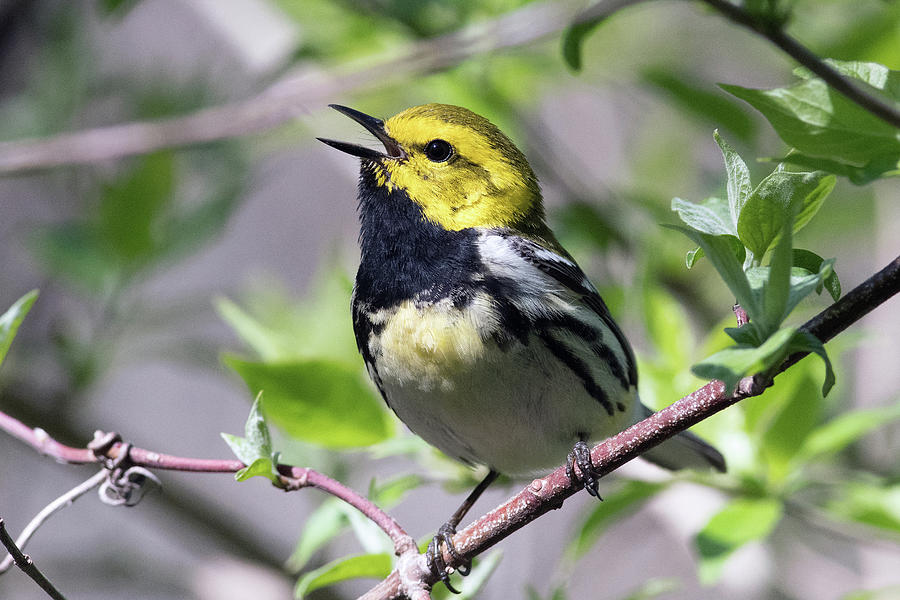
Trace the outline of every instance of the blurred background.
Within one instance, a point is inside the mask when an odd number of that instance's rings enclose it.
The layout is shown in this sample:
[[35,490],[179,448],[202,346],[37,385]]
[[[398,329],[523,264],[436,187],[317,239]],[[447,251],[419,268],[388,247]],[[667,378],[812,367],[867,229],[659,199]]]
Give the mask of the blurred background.
[[[241,433],[253,397],[245,381],[274,391],[270,414],[284,462],[312,467],[377,497],[410,533],[424,540],[447,518],[479,475],[443,459],[405,432],[367,384],[350,330],[349,297],[357,258],[356,161],[315,141],[317,136],[368,144],[366,132],[325,105],[334,101],[385,118],[409,106],[433,101],[467,106],[495,122],[523,148],[542,182],[550,223],[598,287],[638,351],[643,401],[660,408],[699,386],[688,367],[728,342],[720,329],[733,324],[732,297],[705,260],[686,270],[687,238],[658,225],[677,221],[669,207],[673,196],[695,201],[724,193],[725,176],[714,128],[745,157],[755,184],[775,166],[756,159],[784,155],[786,147],[760,115],[716,86],[720,82],[760,88],[788,85],[794,64],[768,44],[694,2],[646,2],[617,12],[586,39],[579,73],[563,60],[562,33],[581,3],[371,0],[0,0],[0,140],[6,142],[129,122],[164,120],[215,106],[246,107],[169,127],[163,147],[120,159],[110,141],[136,138],[133,131],[107,133],[89,153],[50,163],[63,146],[38,159],[6,143],[0,151],[0,313],[33,287],[41,292],[0,372],[0,409],[72,446],[84,445],[96,429],[117,431],[138,446],[181,456],[230,457],[219,432]],[[763,599],[900,598],[900,429],[893,425],[900,386],[900,319],[886,306],[828,345],[839,383],[827,399],[820,398],[821,362],[804,361],[762,397],[745,401],[695,428],[724,451],[732,471],[726,476],[673,475],[639,463],[601,481],[602,505],[582,494],[500,544],[482,563],[482,598],[592,598]],[[163,484],[135,508],[108,508],[91,493],[44,525],[26,551],[69,598],[290,599],[299,576],[349,554],[384,551],[384,539],[315,490],[280,494],[259,478],[238,485],[231,476],[158,472]],[[835,263],[846,291],[895,258],[900,222],[896,183],[886,179],[858,187],[839,177],[837,188],[797,242]],[[796,0],[790,31],[821,56],[900,66],[900,3],[880,0]],[[61,466],[0,432],[0,515],[15,536],[44,505],[93,473],[93,467]],[[697,536],[717,513],[738,541],[718,557],[698,551]],[[15,569],[0,577],[0,598],[44,598],[44,594]],[[874,423],[835,442],[827,428],[839,415],[862,408]],[[311,598],[351,598],[370,588],[374,580],[352,580],[310,593]],[[472,513],[483,514],[521,486],[492,487]],[[827,306],[827,294],[804,301],[795,322]],[[826,439],[826,451],[809,450],[815,435]],[[328,544],[311,540],[310,524]]]

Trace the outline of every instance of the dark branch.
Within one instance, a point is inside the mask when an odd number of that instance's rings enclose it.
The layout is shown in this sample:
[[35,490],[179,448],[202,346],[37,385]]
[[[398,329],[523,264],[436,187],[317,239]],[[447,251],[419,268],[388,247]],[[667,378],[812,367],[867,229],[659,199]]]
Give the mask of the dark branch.
[[750,29],[766,38],[798,62],[820,77],[832,88],[871,114],[900,129],[900,112],[895,105],[891,105],[880,98],[865,91],[863,87],[844,76],[784,31],[781,24],[763,19],[726,0],[702,0],[735,23]]
[[5,524],[2,518],[0,518],[0,541],[13,558],[15,564],[46,592],[49,596],[55,600],[66,600],[64,595],[60,593],[36,566],[31,558],[27,555],[23,554],[5,528]]

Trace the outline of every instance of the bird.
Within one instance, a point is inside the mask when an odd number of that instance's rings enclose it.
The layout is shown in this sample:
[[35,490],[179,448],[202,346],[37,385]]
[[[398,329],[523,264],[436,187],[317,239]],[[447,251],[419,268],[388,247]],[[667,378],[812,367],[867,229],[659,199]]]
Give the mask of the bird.
[[[324,138],[319,141],[361,160],[358,193],[360,262],[351,299],[353,330],[367,371],[388,406],[410,430],[448,456],[468,464],[488,466],[489,473],[433,538],[427,552],[430,569],[451,589],[441,543],[465,575],[468,567],[452,546],[452,536],[467,511],[498,475],[530,476],[566,461],[568,477],[599,498],[589,447],[652,414],[638,399],[636,362],[632,348],[598,292],[547,225],[539,183],[524,154],[495,124],[464,107],[434,103],[409,108],[385,120],[339,104],[328,105],[363,126],[384,148],[376,148]],[[694,435],[684,431],[642,455],[668,469],[691,468],[725,470],[725,460],[717,450]]]

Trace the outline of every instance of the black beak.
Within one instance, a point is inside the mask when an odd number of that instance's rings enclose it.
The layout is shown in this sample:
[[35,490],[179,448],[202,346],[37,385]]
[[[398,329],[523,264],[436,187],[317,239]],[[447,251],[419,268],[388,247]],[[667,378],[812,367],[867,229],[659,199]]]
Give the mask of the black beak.
[[400,145],[386,133],[384,121],[348,107],[330,103],[330,107],[346,115],[363,126],[383,144],[385,149],[385,153],[359,145],[322,138],[316,138],[324,143],[348,154],[369,160],[378,161],[385,159],[403,159],[408,156]]

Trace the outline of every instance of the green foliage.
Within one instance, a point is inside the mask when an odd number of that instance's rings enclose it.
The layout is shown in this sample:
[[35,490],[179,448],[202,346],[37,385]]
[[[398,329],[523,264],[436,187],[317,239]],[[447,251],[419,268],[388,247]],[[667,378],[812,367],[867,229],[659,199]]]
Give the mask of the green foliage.
[[254,394],[265,390],[264,406],[269,419],[292,437],[327,448],[352,448],[372,445],[389,437],[394,429],[391,418],[362,372],[362,362],[358,357],[346,307],[350,292],[346,279],[335,270],[316,287],[317,294],[300,306],[292,306],[273,289],[260,289],[255,300],[255,315],[226,300],[218,300],[217,305],[220,315],[259,356],[259,360],[249,360],[226,354],[223,361],[241,377]]
[[600,538],[611,524],[624,517],[637,511],[646,501],[667,488],[667,482],[626,481],[615,491],[611,493],[604,493],[604,502],[596,504],[588,513],[586,517],[580,524],[566,552],[568,560],[575,561],[583,557]]
[[254,394],[265,391],[264,405],[273,422],[290,435],[308,442],[330,448],[350,448],[370,445],[386,438],[392,431],[386,413],[373,395],[358,368],[349,368],[338,362],[314,359],[289,362],[258,362],[242,360],[234,356],[226,356],[223,361],[241,377]]
[[[839,292],[839,284],[833,272],[833,260],[815,260],[819,257],[810,251],[796,251],[792,246],[792,236],[810,221],[834,186],[835,177],[822,172],[798,173],[784,171],[780,166],[753,189],[746,164],[733,148],[715,132],[714,136],[723,154],[727,177],[727,202],[713,196],[699,205],[674,198],[671,207],[688,227],[670,226],[686,235],[700,247],[687,253],[685,262],[690,269],[702,252],[711,262],[749,317],[750,322],[739,329],[725,329],[738,345],[720,351],[694,366],[697,376],[723,380],[731,390],[743,376],[757,373],[768,374],[794,352],[813,352],[822,357],[826,365],[826,376],[823,388],[825,394],[834,383],[834,375],[823,345],[810,334],[782,325],[798,303],[815,290],[820,293],[828,281],[829,292]],[[766,267],[761,264],[767,255],[770,261]],[[815,265],[816,272],[805,268]]]
[[888,425],[900,419],[900,402],[894,404],[872,409],[861,409],[845,413],[833,419],[810,433],[804,440],[798,452],[799,458],[804,461],[808,461],[841,451],[873,430],[880,427]]
[[38,296],[38,290],[32,290],[19,299],[2,315],[0,315],[0,364],[2,364],[15,337],[22,322],[36,300]]
[[[750,104],[765,116],[785,142],[796,150],[782,160],[805,167],[820,169],[848,177],[853,183],[864,184],[883,176],[900,174],[900,132],[894,127],[860,107],[829,87],[825,82],[804,69],[797,69],[794,74],[801,80],[791,86],[766,90],[757,90],[734,85],[722,85],[723,89]],[[828,60],[829,64],[842,74],[854,80],[867,91],[895,105],[900,105],[900,73],[877,63]]]
[[461,593],[454,596],[445,586],[435,586],[431,593],[433,600],[448,600],[452,598],[459,598],[465,600],[472,600],[480,597],[480,593],[489,578],[499,565],[503,557],[502,551],[495,551],[473,561],[472,572],[466,577],[454,582],[453,586]]
[[273,452],[271,438],[266,421],[261,409],[262,393],[258,393],[245,424],[245,437],[241,437],[230,434],[221,433],[221,435],[234,453],[246,466],[235,474],[236,481],[244,481],[255,476],[261,476],[269,479],[274,483],[278,483],[279,477],[276,467],[278,463],[278,453]]
[[[197,152],[180,161],[172,151],[162,151],[135,159],[132,166],[113,178],[101,183],[93,201],[96,205],[83,217],[37,230],[32,241],[32,249],[47,271],[83,291],[95,296],[108,295],[164,264],[184,257],[217,235],[235,208],[242,187],[240,159],[230,150],[222,146]],[[190,202],[175,184],[180,176],[193,176],[207,181],[205,197]]]
[[362,578],[383,579],[389,575],[392,567],[391,556],[388,552],[377,554],[367,554],[340,558],[305,574],[298,581],[294,590],[295,597],[301,599],[314,591],[346,580]]
[[779,501],[771,498],[738,498],[730,502],[714,516],[696,536],[695,543],[699,556],[699,579],[705,584],[710,584],[717,580],[728,557],[739,548],[749,542],[763,539],[768,536],[782,517],[783,507]]

